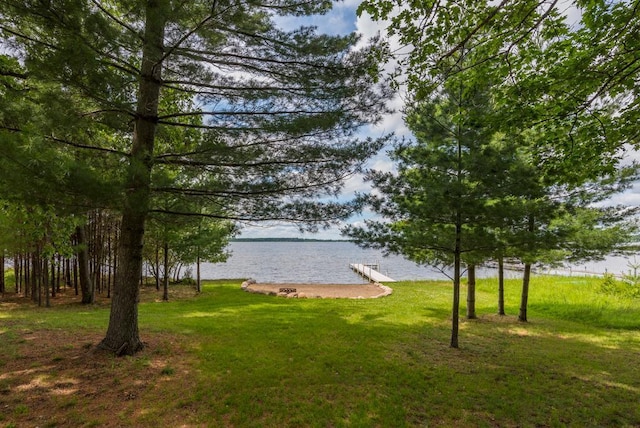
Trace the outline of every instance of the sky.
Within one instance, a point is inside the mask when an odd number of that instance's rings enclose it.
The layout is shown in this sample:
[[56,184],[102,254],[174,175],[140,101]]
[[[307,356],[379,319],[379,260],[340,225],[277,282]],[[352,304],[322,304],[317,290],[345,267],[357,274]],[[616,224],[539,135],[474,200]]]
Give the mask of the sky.
[[[361,0],[345,0],[334,4],[334,8],[326,15],[301,19],[296,17],[286,18],[279,18],[279,24],[285,28],[293,29],[301,25],[315,25],[320,33],[335,34],[346,34],[355,31],[362,35],[364,41],[379,33],[384,35],[384,24],[372,21],[368,15],[364,14],[358,18],[356,11]],[[306,233],[302,234],[295,225],[270,222],[272,223],[248,224],[243,225],[241,231],[241,238],[286,237],[317,239],[345,239],[340,233],[340,225],[314,234]],[[385,116],[381,123],[363,128],[360,133],[364,136],[378,137],[392,132],[399,137],[410,135],[403,121],[400,111],[402,107],[402,97],[398,95],[388,104],[395,112]],[[620,204],[631,206],[640,206],[640,184],[635,184],[628,190],[609,201],[611,205]],[[367,192],[370,188],[358,176],[346,181],[342,195],[343,200],[348,200],[357,192]],[[383,148],[380,153],[369,160],[366,167],[378,170],[392,170],[392,164],[385,154],[387,148]],[[568,18],[569,22],[579,22],[579,11],[569,6],[560,6]],[[364,216],[355,216],[347,220],[349,224],[360,224],[363,220]],[[629,152],[626,161],[633,159],[640,160],[640,155],[636,152]],[[560,3],[569,4],[569,0],[565,0]]]

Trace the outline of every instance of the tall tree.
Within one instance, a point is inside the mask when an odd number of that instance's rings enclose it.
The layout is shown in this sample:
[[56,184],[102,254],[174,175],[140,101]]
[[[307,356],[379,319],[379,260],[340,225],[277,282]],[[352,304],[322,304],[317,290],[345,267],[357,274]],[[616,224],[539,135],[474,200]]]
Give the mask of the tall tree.
[[[342,180],[358,170],[364,159],[380,148],[381,142],[354,138],[355,129],[380,117],[384,92],[376,89],[377,69],[373,53],[375,45],[355,50],[356,35],[326,36],[306,26],[289,32],[276,27],[277,15],[303,16],[327,12],[332,3],[283,0],[247,3],[230,0],[182,2],[166,0],[129,1],[124,3],[89,1],[66,2],[0,1],[0,31],[16,56],[23,58],[29,80],[65,89],[52,94],[53,101],[77,97],[81,102],[66,110],[46,111],[62,116],[55,136],[40,127],[35,129],[49,144],[107,155],[113,168],[126,168],[122,185],[122,224],[117,275],[108,330],[100,346],[121,355],[136,353],[142,346],[138,330],[138,281],[141,272],[144,225],[149,212],[167,211],[152,204],[152,191],[193,199],[210,209],[207,215],[238,221],[272,219],[296,221],[313,229],[348,215],[349,207],[335,202],[317,203],[316,195],[333,195],[340,190]],[[151,179],[154,165],[180,165],[193,170],[193,180],[180,186],[154,186]],[[192,128],[204,134],[198,141],[175,141],[161,153],[155,139],[168,127]],[[168,90],[189,94],[190,104],[161,103]],[[13,128],[13,133],[25,133],[32,129],[23,124]],[[86,126],[73,126],[74,133],[66,130],[75,119]],[[175,215],[203,215],[195,212],[171,211]],[[92,139],[103,130],[105,138]],[[192,117],[202,118],[194,125]]]
[[453,293],[451,347],[458,347],[460,288],[463,261],[466,255],[474,263],[482,253],[487,258],[494,248],[493,237],[487,231],[492,227],[494,190],[501,187],[493,175],[487,174],[485,166],[492,163],[494,131],[486,111],[491,111],[486,84],[460,79],[449,79],[433,102],[423,102],[407,111],[407,123],[415,136],[415,141],[398,145],[391,155],[398,169],[397,174],[371,171],[368,178],[379,192],[361,197],[363,201],[386,219],[367,221],[367,228],[349,227],[344,231],[362,245],[379,247],[401,254],[419,263],[453,266]]

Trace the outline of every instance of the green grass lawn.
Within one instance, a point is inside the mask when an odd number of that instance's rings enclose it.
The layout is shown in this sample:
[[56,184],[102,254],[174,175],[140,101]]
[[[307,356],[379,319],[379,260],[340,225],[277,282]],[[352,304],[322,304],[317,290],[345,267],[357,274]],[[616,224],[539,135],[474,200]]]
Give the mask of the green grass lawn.
[[[496,316],[497,286],[494,280],[479,280],[476,305],[479,319],[461,322],[460,349],[449,349],[451,284],[434,281],[394,283],[392,296],[369,300],[287,299],[241,292],[238,280],[208,282],[200,296],[167,303],[151,302],[140,304],[140,335],[162,335],[164,342],[134,358],[109,358],[101,370],[122,366],[131,371],[144,370],[155,380],[138,394],[135,405],[146,410],[122,414],[115,426],[165,426],[168,414],[183,426],[285,427],[379,427],[474,426],[483,427],[640,426],[640,301],[599,294],[601,279],[570,277],[533,277],[530,294],[529,323],[519,323],[516,319],[520,288],[519,280],[506,284],[507,317]],[[7,361],[21,357],[27,345],[25,334],[39,329],[73,331],[80,337],[105,333],[109,307],[71,306],[46,309],[27,306],[8,310],[0,306],[0,372],[11,367]],[[10,375],[0,375],[0,426],[17,426],[26,411],[8,398],[20,392]],[[48,426],[74,426],[64,421],[75,420],[77,426],[105,425],[103,417],[67,419],[58,415]],[[88,399],[81,396],[72,401],[53,401],[59,413],[75,411]],[[127,389],[127,376],[115,380],[113,388]],[[151,362],[160,353],[169,363],[156,367]],[[87,344],[80,339],[65,346],[77,349]],[[171,356],[177,346],[181,352],[175,357]]]

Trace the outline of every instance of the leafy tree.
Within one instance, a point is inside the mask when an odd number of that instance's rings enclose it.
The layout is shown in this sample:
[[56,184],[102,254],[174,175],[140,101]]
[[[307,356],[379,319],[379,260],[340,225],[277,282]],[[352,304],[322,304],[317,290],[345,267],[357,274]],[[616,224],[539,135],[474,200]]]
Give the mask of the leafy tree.
[[[159,290],[159,285],[162,278],[164,291],[163,299],[168,301],[168,292],[169,278],[178,279],[180,268],[185,265],[196,264],[197,273],[196,282],[197,291],[200,292],[200,263],[204,261],[213,263],[225,261],[229,255],[226,249],[230,237],[236,232],[233,223],[216,219],[206,218],[161,216],[148,219],[144,253],[145,263],[152,268],[152,272],[156,279],[156,286]],[[162,268],[160,261],[162,257]]]
[[[206,216],[236,221],[273,219],[295,221],[312,230],[348,215],[350,206],[333,202],[318,203],[314,197],[338,193],[342,180],[358,170],[364,159],[380,148],[381,141],[357,139],[353,132],[361,125],[377,119],[383,113],[382,102],[386,94],[376,89],[377,65],[374,60],[375,45],[355,50],[357,36],[325,36],[306,26],[289,32],[277,28],[276,15],[302,16],[327,12],[332,3],[282,0],[243,3],[228,0],[184,2],[156,0],[109,3],[90,1],[68,2],[0,1],[0,30],[8,47],[24,61],[27,82],[53,88],[37,126],[20,121],[10,131],[23,139],[34,134],[54,149],[84,154],[70,158],[80,171],[91,171],[94,154],[101,154],[111,171],[124,171],[120,195],[111,199],[122,203],[122,224],[117,275],[108,330],[100,346],[121,355],[134,353],[142,347],[137,322],[138,279],[141,272],[144,225],[150,211],[186,216]],[[155,186],[152,181],[152,170],[159,165],[175,165],[193,171],[187,184]],[[153,204],[152,194],[170,194],[209,208],[198,212],[169,211]],[[166,148],[155,143],[170,128],[197,129],[203,138],[173,142]],[[188,103],[162,103],[165,95],[179,92],[187,95]],[[52,124],[51,130],[41,125],[42,120]]]
[[180,240],[175,247],[176,251],[179,255],[179,260],[184,264],[196,264],[196,288],[199,293],[201,290],[201,282],[200,267],[202,262],[216,263],[225,261],[230,254],[224,249],[228,246],[229,238],[237,231],[232,224],[228,222],[212,221],[209,219],[198,219],[197,223],[193,224],[185,230]]
[[53,209],[46,207],[18,205],[14,203],[4,201],[0,207],[0,247],[3,253],[6,251],[10,254],[24,254],[31,262],[30,283],[25,286],[25,295],[30,294],[33,300],[41,304],[44,296],[45,305],[49,306],[50,286],[54,285],[49,280],[47,273],[49,266],[56,255],[69,257],[74,253],[69,238],[80,221],[72,216],[58,216]]

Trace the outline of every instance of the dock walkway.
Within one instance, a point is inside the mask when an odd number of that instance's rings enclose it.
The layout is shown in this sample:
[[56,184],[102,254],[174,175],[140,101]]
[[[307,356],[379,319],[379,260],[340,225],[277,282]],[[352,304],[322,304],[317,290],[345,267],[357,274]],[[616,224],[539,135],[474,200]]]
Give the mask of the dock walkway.
[[371,281],[381,283],[392,282],[396,282],[394,279],[390,278],[379,272],[372,267],[375,265],[356,263],[348,264],[350,268],[362,276],[369,279]]

